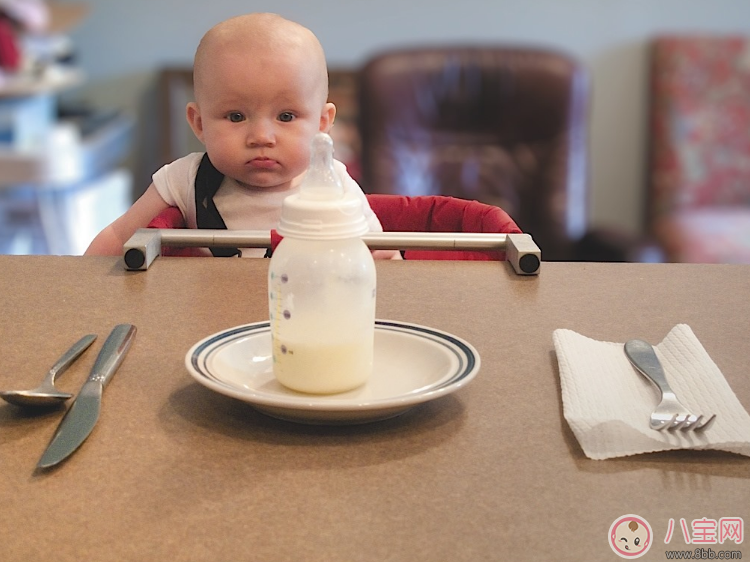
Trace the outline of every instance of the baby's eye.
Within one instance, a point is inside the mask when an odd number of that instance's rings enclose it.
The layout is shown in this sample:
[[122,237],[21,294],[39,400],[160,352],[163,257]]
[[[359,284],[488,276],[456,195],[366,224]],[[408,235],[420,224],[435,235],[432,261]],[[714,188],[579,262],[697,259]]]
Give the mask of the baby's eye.
[[242,113],[238,112],[230,112],[227,117],[230,121],[234,123],[238,123],[243,121],[244,120],[244,116]]
[[640,538],[638,537],[636,537],[634,541],[634,543],[637,547],[640,543]]
[[296,117],[290,112],[282,112],[278,117],[279,120],[283,122],[291,122]]

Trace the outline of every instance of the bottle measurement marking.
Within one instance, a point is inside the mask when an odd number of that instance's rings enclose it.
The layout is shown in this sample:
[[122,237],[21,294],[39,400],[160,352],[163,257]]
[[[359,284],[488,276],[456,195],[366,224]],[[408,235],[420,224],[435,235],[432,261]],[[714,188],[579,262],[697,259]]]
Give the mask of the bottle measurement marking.
[[279,354],[286,354],[288,350],[285,345],[281,344],[275,336],[273,335],[278,332],[277,325],[284,319],[291,319],[291,312],[288,310],[283,310],[283,305],[282,290],[279,284],[285,284],[289,281],[286,273],[279,276],[271,272],[272,291],[270,296],[274,304],[274,312],[272,320],[271,332],[273,352],[272,354],[274,363],[277,363]]

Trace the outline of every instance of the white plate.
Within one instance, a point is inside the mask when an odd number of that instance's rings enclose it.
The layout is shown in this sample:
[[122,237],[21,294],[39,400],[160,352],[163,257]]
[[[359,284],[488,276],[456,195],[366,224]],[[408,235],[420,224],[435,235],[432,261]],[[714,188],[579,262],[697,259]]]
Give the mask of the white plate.
[[187,369],[198,382],[212,390],[250,403],[258,410],[274,417],[297,422],[321,424],[350,424],[377,421],[395,416],[418,404],[444,396],[457,390],[473,379],[480,367],[480,358],[473,346],[453,335],[427,327],[395,321],[376,320],[373,373],[367,383],[351,391],[330,395],[312,395],[293,391],[278,383],[273,374],[269,322],[247,324],[216,333],[195,344],[188,352],[185,359]]

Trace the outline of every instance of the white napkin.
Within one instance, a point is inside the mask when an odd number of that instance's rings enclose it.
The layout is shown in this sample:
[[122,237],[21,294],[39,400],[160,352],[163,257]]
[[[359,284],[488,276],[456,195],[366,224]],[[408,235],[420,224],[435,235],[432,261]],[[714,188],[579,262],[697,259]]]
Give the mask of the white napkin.
[[586,455],[593,459],[603,459],[673,449],[717,449],[750,456],[750,417],[729,386],[720,370],[707,353],[688,325],[678,323],[655,349],[671,387],[686,408],[696,414],[718,414],[712,425],[705,432],[657,431],[649,428],[649,418],[659,399],[658,389],[633,368],[624,352],[623,344],[593,340],[568,329],[557,329],[552,333],[559,365],[564,415]]

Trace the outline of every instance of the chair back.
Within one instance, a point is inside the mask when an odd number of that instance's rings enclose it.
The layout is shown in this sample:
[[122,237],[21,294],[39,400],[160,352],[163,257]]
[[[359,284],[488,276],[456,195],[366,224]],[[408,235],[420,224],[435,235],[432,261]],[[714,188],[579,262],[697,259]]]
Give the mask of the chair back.
[[647,216],[648,227],[670,261],[713,263],[750,263],[750,38],[730,35],[670,35],[657,37],[652,41],[650,57],[650,101]]
[[388,50],[372,57],[360,71],[359,111],[362,152],[362,185],[367,193],[384,193],[410,196],[441,195],[480,201],[503,209],[538,243],[547,259],[570,259],[571,244],[583,235],[587,225],[588,154],[587,147],[588,77],[578,61],[558,51],[508,46],[448,46]]
[[651,56],[651,103],[650,130],[652,139],[650,159],[650,212],[655,216],[682,208],[714,206],[750,206],[750,81],[750,38],[737,36],[663,36],[653,40]]

